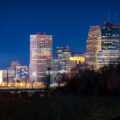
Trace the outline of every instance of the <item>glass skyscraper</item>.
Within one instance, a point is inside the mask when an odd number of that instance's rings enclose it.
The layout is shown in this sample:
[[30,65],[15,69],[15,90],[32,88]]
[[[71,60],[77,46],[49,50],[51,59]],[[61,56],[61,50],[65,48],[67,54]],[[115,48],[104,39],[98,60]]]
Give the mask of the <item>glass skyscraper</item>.
[[120,50],[120,24],[114,24],[105,22],[102,26],[102,50]]
[[120,24],[111,23],[107,22],[106,21],[103,25],[102,23],[102,29],[101,33],[102,33],[101,50],[98,52],[97,63],[97,67],[98,69],[104,66],[111,64],[117,64],[119,59],[118,59],[120,56]]

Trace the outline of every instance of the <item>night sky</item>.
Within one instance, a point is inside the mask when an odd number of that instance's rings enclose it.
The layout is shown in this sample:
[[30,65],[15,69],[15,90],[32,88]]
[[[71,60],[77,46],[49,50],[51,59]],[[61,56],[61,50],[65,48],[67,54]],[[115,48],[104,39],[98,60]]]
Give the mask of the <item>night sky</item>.
[[[29,37],[30,34],[35,34],[38,32],[45,32],[49,34],[53,35],[53,54],[55,57],[55,50],[56,46],[64,46],[69,45],[71,49],[71,50],[76,51],[82,52],[82,53],[86,51],[86,43],[89,27],[91,25],[101,25],[104,21],[108,21],[109,20],[113,22],[115,21],[114,17],[114,13],[117,13],[117,22],[120,22],[120,0],[0,0],[0,69],[3,69],[9,66],[12,60],[18,60],[21,64],[22,65],[29,65],[30,40]],[[110,20],[108,16],[112,15]]]

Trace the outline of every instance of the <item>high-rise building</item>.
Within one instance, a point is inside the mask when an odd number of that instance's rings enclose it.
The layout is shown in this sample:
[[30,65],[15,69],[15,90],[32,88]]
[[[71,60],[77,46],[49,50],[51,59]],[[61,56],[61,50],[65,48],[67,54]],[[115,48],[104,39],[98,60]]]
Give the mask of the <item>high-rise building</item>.
[[111,64],[117,64],[120,56],[120,24],[111,23],[107,22],[103,23],[105,24],[102,24],[102,31],[101,35],[102,33],[101,49],[98,53],[97,66],[98,69],[104,66]]
[[56,59],[59,61],[58,70],[60,73],[68,73],[70,70],[70,58],[72,54],[72,52],[70,50],[69,46],[65,46],[67,47],[57,47],[56,50]]
[[30,35],[30,80],[33,81],[40,81],[45,77],[46,71],[46,60],[52,58],[52,35],[47,35],[44,33],[38,33],[34,35]]
[[51,68],[49,72],[49,70],[46,71],[46,72],[48,75],[50,71],[50,76],[51,82],[51,83],[55,83],[57,80],[57,82],[61,79],[62,75],[62,74],[66,74],[66,73],[70,72],[70,58],[72,54],[72,52],[70,50],[69,46],[65,46],[67,47],[56,47],[56,57],[55,59],[51,59],[47,60],[47,66],[45,67],[49,66]]
[[102,49],[103,50],[120,50],[120,24],[115,24],[107,22],[106,21],[103,25],[102,23],[102,47],[101,45]]
[[68,74],[68,76],[70,77],[71,75],[67,73],[70,73],[72,69],[73,68],[77,66],[81,67],[83,69],[87,68],[85,62],[86,64],[85,59],[85,54],[82,54],[77,52],[73,52],[71,51],[69,46],[65,46],[67,47],[57,47],[56,50],[56,57],[55,59],[51,59],[47,60],[47,64],[46,68],[48,66],[50,69],[46,71],[46,75],[49,75],[50,73],[50,81],[51,83],[55,83],[61,81],[62,76],[63,74]]
[[97,54],[100,49],[101,49],[101,35],[100,26],[90,26],[89,34],[88,35],[87,46],[87,50],[86,61],[88,65],[89,68],[92,69],[96,69],[97,59]]

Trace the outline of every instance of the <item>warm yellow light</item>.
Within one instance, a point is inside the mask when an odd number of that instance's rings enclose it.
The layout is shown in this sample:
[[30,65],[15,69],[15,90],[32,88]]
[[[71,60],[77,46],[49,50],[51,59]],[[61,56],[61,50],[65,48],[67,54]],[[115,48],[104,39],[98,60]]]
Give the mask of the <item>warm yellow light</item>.
[[77,61],[77,65],[80,61],[81,63],[85,62],[85,58],[83,57],[70,57],[70,61]]
[[26,85],[26,83],[22,83],[21,81],[20,86],[25,87]]

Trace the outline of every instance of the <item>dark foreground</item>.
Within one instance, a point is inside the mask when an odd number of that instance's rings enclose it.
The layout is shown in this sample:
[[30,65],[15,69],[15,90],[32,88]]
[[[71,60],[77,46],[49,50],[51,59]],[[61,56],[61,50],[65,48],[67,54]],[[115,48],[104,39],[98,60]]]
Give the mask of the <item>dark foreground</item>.
[[20,94],[16,93],[17,94],[0,93],[0,120],[111,120],[120,116],[120,98],[114,97],[83,97],[68,95],[63,96],[58,94],[51,97],[41,97],[39,93],[35,94],[36,93],[30,94],[24,93]]

